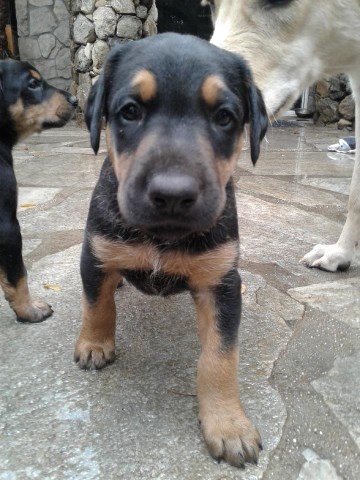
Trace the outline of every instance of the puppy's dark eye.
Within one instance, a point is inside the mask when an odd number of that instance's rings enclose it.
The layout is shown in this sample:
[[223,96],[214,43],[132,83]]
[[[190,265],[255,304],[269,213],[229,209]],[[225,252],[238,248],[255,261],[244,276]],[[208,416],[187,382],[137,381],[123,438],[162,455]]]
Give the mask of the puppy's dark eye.
[[28,83],[27,87],[31,90],[35,90],[39,89],[41,85],[40,81],[34,78],[31,78]]
[[141,121],[143,115],[142,111],[139,105],[133,102],[130,102],[122,107],[120,111],[120,114],[123,119],[129,122]]
[[215,113],[214,118],[214,122],[219,126],[223,128],[228,127],[232,125],[234,121],[234,117],[230,111],[224,108],[221,108]]

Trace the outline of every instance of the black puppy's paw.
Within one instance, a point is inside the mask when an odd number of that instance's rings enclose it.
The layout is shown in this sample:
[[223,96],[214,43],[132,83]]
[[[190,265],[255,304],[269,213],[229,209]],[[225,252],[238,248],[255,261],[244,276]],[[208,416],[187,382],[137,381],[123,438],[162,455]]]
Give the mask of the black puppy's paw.
[[34,300],[25,307],[27,308],[22,308],[20,313],[15,311],[17,315],[17,321],[24,323],[38,323],[42,322],[48,318],[53,314],[53,310],[51,306],[44,302],[40,300]]
[[221,410],[217,412],[211,412],[210,415],[200,415],[200,425],[208,448],[211,455],[219,462],[223,460],[233,466],[240,468],[244,468],[246,463],[258,464],[259,453],[262,448],[260,435],[257,429],[245,416],[240,408],[232,411]]
[[100,369],[111,363],[113,363],[115,359],[115,345],[113,341],[109,340],[94,342],[83,339],[80,337],[76,344],[74,355],[74,361],[79,364],[80,368],[93,370],[94,369]]

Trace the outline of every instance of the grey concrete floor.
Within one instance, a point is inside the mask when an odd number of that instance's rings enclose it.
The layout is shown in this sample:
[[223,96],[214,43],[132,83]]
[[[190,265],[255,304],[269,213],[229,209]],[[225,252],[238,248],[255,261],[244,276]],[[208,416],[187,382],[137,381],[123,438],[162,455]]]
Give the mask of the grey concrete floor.
[[264,448],[258,465],[239,470],[211,460],[198,429],[195,384],[196,365],[199,351],[192,301],[186,293],[166,300],[144,296],[127,284],[117,294],[118,318],[116,363],[100,372],[83,372],[72,362],[73,348],[80,324],[81,290],[78,265],[83,231],[90,196],[105,154],[104,148],[96,158],[89,147],[88,134],[74,125],[33,137],[16,148],[15,155],[20,198],[19,213],[32,293],[52,303],[55,313],[45,323],[33,325],[19,324],[1,294],[0,299],[1,333],[0,480],[45,479],[100,480],[123,479],[205,480],[242,479],[309,480],[360,479],[360,261],[347,272],[333,274],[306,268],[298,261],[315,243],[335,243],[344,222],[353,159],[351,155],[328,154],[325,148],[339,138],[339,131],[293,122],[270,130],[257,167],[252,168],[246,146],[235,174],[241,237],[241,271],[245,286],[243,315],[240,330],[240,389],[245,409],[262,434]]

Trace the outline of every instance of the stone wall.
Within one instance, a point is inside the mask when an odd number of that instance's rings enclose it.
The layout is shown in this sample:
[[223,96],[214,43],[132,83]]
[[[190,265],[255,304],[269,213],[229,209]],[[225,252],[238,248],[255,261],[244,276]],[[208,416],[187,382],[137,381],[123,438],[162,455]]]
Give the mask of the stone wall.
[[322,124],[337,124],[338,129],[346,129],[351,130],[354,128],[355,110],[355,104],[351,93],[351,89],[349,81],[345,75],[342,74],[335,77],[317,83],[315,91],[315,107],[316,111],[314,117],[315,123]]
[[156,33],[157,10],[153,0],[73,0],[72,4],[73,18],[72,29],[74,68],[72,92],[77,95],[80,107],[83,110],[90,88],[99,74],[105,58],[110,48],[116,43],[136,40]]
[[70,32],[70,0],[15,0],[18,32],[18,43],[20,56],[21,60],[27,60],[37,68],[47,80],[54,85],[67,90],[70,88],[71,80]]

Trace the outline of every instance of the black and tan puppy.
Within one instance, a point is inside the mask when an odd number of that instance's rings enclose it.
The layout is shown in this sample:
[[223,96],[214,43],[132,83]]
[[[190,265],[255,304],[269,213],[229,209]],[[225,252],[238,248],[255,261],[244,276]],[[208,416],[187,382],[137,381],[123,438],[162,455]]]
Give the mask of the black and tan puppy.
[[19,321],[26,322],[41,322],[52,314],[52,310],[49,305],[44,302],[32,299],[29,292],[26,271],[22,256],[22,239],[19,224],[17,218],[17,185],[13,165],[12,149],[17,141],[35,132],[40,132],[44,129],[63,126],[71,117],[77,102],[76,98],[65,92],[51,86],[42,79],[38,71],[28,63],[11,60],[0,61],[0,282],[10,306],[15,312]]
[[252,161],[256,161],[259,154],[259,145],[267,127],[267,118],[261,95],[254,85],[248,68],[238,56],[221,50],[200,39],[172,34],[165,34],[113,48],[99,80],[92,89],[87,106],[86,118],[94,151],[98,150],[102,116],[107,120],[106,135],[109,155],[105,161],[91,202],[81,260],[81,271],[84,291],[83,322],[74,357],[82,368],[101,368],[115,359],[115,313],[114,292],[123,277],[147,294],[169,295],[188,289],[195,300],[202,351],[198,366],[198,397],[202,430],[211,455],[237,466],[257,461],[261,441],[257,430],[246,417],[239,401],[237,375],[238,354],[237,337],[241,307],[240,278],[238,272],[238,228],[232,174],[241,149],[244,126],[249,122]]

